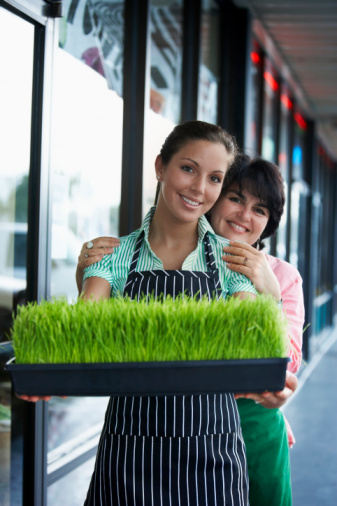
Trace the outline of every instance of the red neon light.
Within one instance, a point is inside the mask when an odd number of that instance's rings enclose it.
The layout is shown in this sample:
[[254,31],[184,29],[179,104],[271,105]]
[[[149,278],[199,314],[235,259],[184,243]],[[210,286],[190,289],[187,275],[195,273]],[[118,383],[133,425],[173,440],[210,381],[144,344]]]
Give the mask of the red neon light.
[[260,60],[260,58],[259,54],[255,52],[251,52],[251,59],[253,62],[253,63],[257,64]]
[[264,78],[272,90],[275,91],[278,89],[278,84],[277,82],[271,74],[267,71],[265,71],[264,74]]
[[298,125],[301,129],[305,129],[307,128],[307,124],[303,117],[302,117],[300,113],[296,112],[294,115],[294,119]]
[[280,152],[279,155],[279,164],[282,165],[286,164],[287,160],[287,156],[286,153],[282,152]]
[[287,95],[283,94],[282,94],[280,98],[284,106],[289,110],[293,108],[293,104]]

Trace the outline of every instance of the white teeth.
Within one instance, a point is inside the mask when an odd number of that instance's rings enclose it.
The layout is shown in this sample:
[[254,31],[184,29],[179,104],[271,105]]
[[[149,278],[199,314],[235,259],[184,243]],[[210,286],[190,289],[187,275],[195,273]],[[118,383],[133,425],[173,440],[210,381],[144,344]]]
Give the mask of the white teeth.
[[243,231],[244,231],[245,233],[246,229],[232,222],[229,222],[230,225],[234,228],[238,230]]
[[198,206],[199,204],[199,202],[195,202],[183,196],[181,196],[182,199],[189,204],[194,206]]

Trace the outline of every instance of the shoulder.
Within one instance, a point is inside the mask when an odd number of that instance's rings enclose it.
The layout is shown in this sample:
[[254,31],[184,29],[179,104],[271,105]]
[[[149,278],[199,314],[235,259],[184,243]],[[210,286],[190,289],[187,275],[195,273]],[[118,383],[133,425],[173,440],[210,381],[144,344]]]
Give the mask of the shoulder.
[[109,255],[113,263],[119,262],[122,257],[128,257],[132,255],[134,251],[140,232],[140,228],[130,234],[125,236],[120,237],[120,243],[118,247],[114,249],[113,253]]
[[273,256],[265,253],[265,255],[275,275],[278,279],[281,285],[282,281],[290,283],[295,282],[302,284],[302,278],[299,272],[296,267],[287,262],[283,260]]
[[218,250],[221,251],[222,256],[224,254],[222,248],[229,245],[229,240],[221,236],[219,236],[212,231],[209,231],[209,236],[211,244]]

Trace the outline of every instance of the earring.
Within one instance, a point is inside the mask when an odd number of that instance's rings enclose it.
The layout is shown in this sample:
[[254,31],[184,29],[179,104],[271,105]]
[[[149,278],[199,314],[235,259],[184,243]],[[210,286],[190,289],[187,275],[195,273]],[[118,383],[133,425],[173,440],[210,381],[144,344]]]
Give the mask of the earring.
[[161,176],[158,175],[157,178],[158,182],[161,178]]
[[260,250],[261,237],[259,237],[256,243],[256,249],[259,250]]

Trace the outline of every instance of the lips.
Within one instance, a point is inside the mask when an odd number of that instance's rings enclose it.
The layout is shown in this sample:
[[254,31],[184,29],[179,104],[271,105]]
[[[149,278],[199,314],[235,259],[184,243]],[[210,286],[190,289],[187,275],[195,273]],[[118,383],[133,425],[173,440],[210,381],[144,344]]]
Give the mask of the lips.
[[190,205],[191,205],[195,207],[199,206],[200,204],[200,202],[192,200],[184,196],[180,195],[183,201]]
[[228,224],[236,230],[240,232],[246,232],[250,231],[248,229],[237,224],[231,221],[228,221]]

